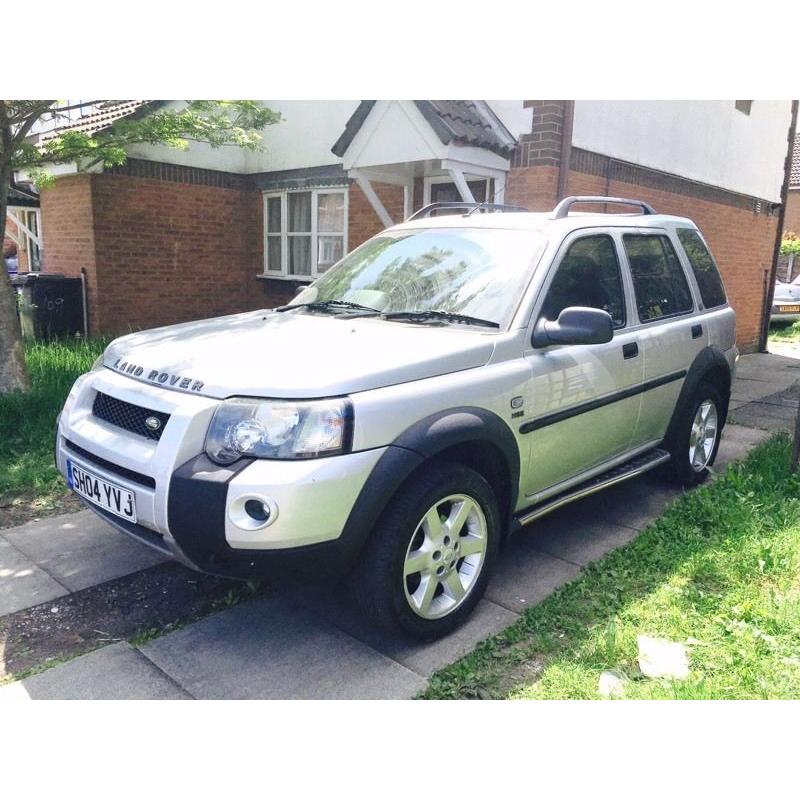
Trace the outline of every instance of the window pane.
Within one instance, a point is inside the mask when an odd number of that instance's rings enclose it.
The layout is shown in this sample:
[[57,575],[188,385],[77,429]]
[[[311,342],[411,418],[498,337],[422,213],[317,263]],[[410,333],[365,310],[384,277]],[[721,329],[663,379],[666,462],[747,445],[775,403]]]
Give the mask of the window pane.
[[543,311],[545,317],[549,320],[556,320],[561,311],[570,306],[581,306],[606,310],[611,316],[616,329],[625,326],[625,305],[620,270],[615,245],[609,236],[592,236],[579,239],[571,245],[560,265],[548,292]]
[[288,230],[291,232],[311,232],[311,192],[288,193],[288,219],[289,225]]
[[344,193],[333,193],[331,194],[318,194],[318,211],[317,228],[319,232],[344,232]]
[[293,236],[288,238],[289,256],[289,273],[293,275],[311,275],[311,236]]
[[711,308],[725,304],[726,297],[723,285],[715,263],[711,255],[697,231],[686,228],[677,228],[677,234],[690,262],[700,290],[702,301],[706,307]]
[[317,271],[323,272],[343,257],[343,238],[340,236],[318,236],[318,244]]
[[281,197],[270,197],[267,201],[267,231],[274,233],[281,233]]
[[267,269],[271,271],[281,271],[282,267],[281,252],[281,240],[280,236],[267,236]]
[[634,285],[637,305],[640,321],[646,321],[692,310],[693,304],[687,281],[670,241],[665,236],[651,235],[634,235],[626,234],[623,238],[631,269]]

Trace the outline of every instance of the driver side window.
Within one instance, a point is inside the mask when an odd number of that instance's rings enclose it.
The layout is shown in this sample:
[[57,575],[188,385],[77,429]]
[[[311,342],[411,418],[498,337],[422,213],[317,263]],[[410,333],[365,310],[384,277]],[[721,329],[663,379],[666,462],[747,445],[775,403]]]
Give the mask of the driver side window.
[[619,263],[614,242],[609,235],[594,235],[577,239],[568,249],[549,288],[543,308],[543,316],[550,321],[555,321],[562,310],[568,307],[579,306],[601,309],[610,313],[615,330],[624,327],[626,320],[624,294]]

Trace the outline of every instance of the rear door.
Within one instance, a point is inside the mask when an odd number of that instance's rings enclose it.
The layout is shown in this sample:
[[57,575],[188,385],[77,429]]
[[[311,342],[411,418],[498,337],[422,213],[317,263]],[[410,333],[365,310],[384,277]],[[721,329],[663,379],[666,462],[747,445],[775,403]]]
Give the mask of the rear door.
[[667,230],[642,228],[622,232],[623,253],[630,271],[637,321],[636,334],[644,365],[642,404],[634,440],[636,444],[655,442],[664,436],[686,375],[696,356],[708,345],[708,330],[691,288],[684,264],[679,256],[680,248]]
[[588,229],[575,232],[565,239],[554,262],[531,321],[530,334],[539,318],[556,319],[561,310],[572,305],[601,308],[609,312],[616,329],[611,343],[589,345],[554,345],[544,348],[529,348],[525,354],[532,370],[525,402],[526,420],[519,429],[529,437],[528,464],[524,480],[525,495],[531,497],[602,464],[629,449],[638,420],[643,363],[636,341],[637,333],[629,329],[632,307],[629,301],[630,285],[622,268],[616,235],[609,229]]

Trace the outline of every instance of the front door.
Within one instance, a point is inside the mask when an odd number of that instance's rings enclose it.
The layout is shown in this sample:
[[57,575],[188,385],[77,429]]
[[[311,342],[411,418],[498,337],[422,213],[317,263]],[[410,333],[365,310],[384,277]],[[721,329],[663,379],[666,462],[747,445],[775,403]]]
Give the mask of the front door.
[[[430,202],[462,202],[463,200],[457,187],[453,182],[441,182],[439,183],[431,183],[430,188]],[[467,182],[471,192],[476,202],[484,202],[488,199],[487,194],[487,180],[475,180]]]
[[627,329],[631,311],[625,279],[621,268],[617,242],[610,232],[594,230],[573,233],[562,247],[534,316],[534,322],[543,317],[554,321],[562,309],[572,306],[601,308],[611,315],[615,330],[612,342],[596,345],[554,345],[525,352],[532,371],[525,406],[528,413],[521,429],[530,439],[528,462],[524,484],[526,496],[532,497],[626,452],[630,447],[639,416],[643,375],[643,360],[636,344],[636,333]]

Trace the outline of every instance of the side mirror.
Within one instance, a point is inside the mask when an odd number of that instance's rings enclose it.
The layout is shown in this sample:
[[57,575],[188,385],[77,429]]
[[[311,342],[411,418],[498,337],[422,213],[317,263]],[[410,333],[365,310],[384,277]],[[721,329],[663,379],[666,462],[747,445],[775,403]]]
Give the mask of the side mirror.
[[532,338],[533,347],[540,348],[555,344],[598,344],[610,342],[613,337],[613,322],[609,313],[600,309],[576,306],[563,309],[559,315],[557,321],[549,321],[543,318],[536,324]]

